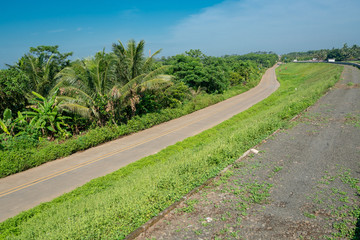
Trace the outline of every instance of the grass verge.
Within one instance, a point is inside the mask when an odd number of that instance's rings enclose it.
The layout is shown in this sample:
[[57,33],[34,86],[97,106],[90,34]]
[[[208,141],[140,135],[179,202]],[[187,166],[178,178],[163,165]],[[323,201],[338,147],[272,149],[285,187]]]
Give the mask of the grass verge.
[[277,92],[258,104],[211,129],[167,148],[154,155],[142,159],[106,176],[96,179],[73,191],[18,215],[0,224],[0,239],[10,238],[15,239],[121,239],[153,217],[194,188],[200,185],[208,179],[216,175],[226,166],[234,161],[249,148],[255,145],[277,129],[285,126],[291,118],[314,103],[332,86],[339,80],[343,66],[323,64],[289,64],[277,72],[281,85]]

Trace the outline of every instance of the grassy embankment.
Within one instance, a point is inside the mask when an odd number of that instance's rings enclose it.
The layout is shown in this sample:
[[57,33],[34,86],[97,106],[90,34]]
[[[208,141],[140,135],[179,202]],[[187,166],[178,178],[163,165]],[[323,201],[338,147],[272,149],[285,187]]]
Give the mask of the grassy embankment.
[[262,74],[257,75],[253,74],[247,85],[240,85],[233,87],[222,94],[201,94],[196,96],[191,100],[176,108],[172,108],[164,109],[158,112],[146,114],[141,117],[137,116],[125,124],[118,126],[111,125],[90,130],[87,132],[63,141],[43,142],[38,147],[24,148],[20,148],[14,147],[10,150],[4,151],[0,151],[0,178],[38,166],[42,164],[59,158],[68,156],[78,151],[84,150],[98,145],[102,143],[116,139],[122,136],[146,129],[158,124],[180,117],[211,105],[235,96],[252,88],[260,82]]
[[342,67],[328,64],[289,64],[277,74],[281,85],[278,91],[262,102],[209,130],[171,146],[154,155],[142,159],[109,175],[94,180],[85,185],[50,202],[42,204],[0,224],[0,238],[29,239],[121,239],[140,226],[188,192],[201,184],[209,178],[215,176],[226,166],[234,161],[244,152],[261,141],[278,128],[286,126],[291,118],[314,103],[325,92],[339,80]]

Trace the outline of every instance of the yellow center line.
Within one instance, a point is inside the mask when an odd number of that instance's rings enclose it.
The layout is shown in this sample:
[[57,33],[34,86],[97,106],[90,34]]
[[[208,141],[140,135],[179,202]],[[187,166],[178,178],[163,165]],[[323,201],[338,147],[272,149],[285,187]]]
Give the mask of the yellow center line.
[[145,140],[111,152],[103,155],[97,158],[88,160],[88,161],[78,164],[68,168],[48,175],[20,185],[4,191],[0,192],[0,197],[2,197],[18,191],[34,185],[45,181],[77,169],[99,161],[106,158],[122,152],[133,148],[149,142],[164,136],[193,124],[201,121],[206,118],[207,118],[211,115],[213,115],[230,108],[237,104],[236,99],[235,102],[227,107],[211,112],[205,116],[189,122],[176,128],[167,131],[157,136],[149,138]]
[[163,133],[159,135],[131,145],[115,151],[103,155],[97,158],[89,160],[83,163],[78,164],[71,167],[54,173],[34,180],[4,191],[0,193],[0,197],[2,197],[12,193],[31,186],[36,184],[66,173],[75,170],[79,168],[99,161],[103,159],[114,155],[146,143],[164,136],[181,129],[190,125],[198,122],[204,119],[209,116],[206,116],[201,118],[187,123],[177,128],[172,129]]

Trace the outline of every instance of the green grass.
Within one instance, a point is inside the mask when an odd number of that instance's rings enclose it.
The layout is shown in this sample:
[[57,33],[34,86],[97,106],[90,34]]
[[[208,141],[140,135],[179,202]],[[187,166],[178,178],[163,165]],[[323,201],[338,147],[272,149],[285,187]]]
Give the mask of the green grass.
[[262,102],[211,129],[167,148],[154,155],[142,159],[106,176],[96,179],[73,191],[18,215],[0,224],[0,238],[22,239],[122,239],[130,233],[209,178],[217,175],[224,167],[233,162],[248,149],[257,144],[277,129],[286,126],[291,118],[312,104],[325,92],[338,81],[343,67],[325,64],[287,64],[287,69],[277,73],[281,86],[278,91]]

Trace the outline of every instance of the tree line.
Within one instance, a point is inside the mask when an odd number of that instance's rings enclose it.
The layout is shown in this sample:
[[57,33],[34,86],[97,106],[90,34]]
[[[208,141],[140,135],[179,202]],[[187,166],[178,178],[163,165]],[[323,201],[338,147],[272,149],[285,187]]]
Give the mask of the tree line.
[[353,61],[360,60],[360,46],[356,45],[356,44],[351,47],[350,47],[346,44],[344,44],[342,48],[323,49],[319,50],[313,50],[305,52],[293,52],[286,54],[282,55],[281,60],[281,61],[286,62],[292,61],[296,59],[300,61],[313,60],[311,59],[316,58],[318,60],[336,59],[336,61]]
[[175,108],[199,94],[220,94],[233,86],[250,84],[260,73],[262,68],[272,66],[278,58],[275,53],[255,53],[239,56],[235,55],[231,56],[217,57],[207,56],[199,50],[190,50],[185,53],[170,57],[155,58],[161,50],[157,51],[149,57],[145,57],[144,50],[145,44],[143,40],[137,43],[133,40],[129,40],[125,46],[120,40],[112,45],[111,52],[99,51],[92,57],[71,61],[72,52],[61,53],[58,46],[43,46],[33,47],[13,65],[8,65],[8,69],[0,70],[0,126],[2,130],[0,134],[0,144],[9,141],[23,141],[36,144],[39,140],[46,139],[50,140],[67,138],[92,128],[104,126],[110,124],[119,125],[125,123],[136,116],[158,111],[165,108]]

